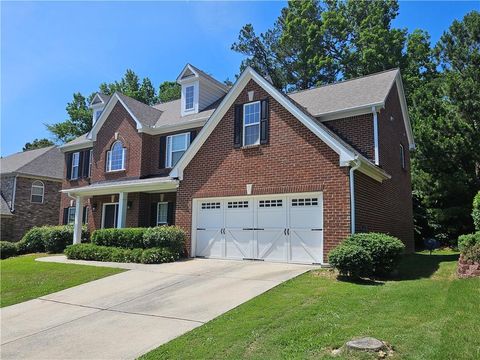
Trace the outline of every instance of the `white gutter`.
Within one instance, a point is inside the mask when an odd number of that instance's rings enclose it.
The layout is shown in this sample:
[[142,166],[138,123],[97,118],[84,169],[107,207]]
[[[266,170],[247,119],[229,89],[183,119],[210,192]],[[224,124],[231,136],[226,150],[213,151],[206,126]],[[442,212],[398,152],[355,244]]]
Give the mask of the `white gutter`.
[[15,208],[16,189],[17,181],[17,175],[15,175],[14,180],[13,192],[12,197],[11,212],[14,212]]
[[356,164],[350,168],[349,176],[350,184],[350,198],[351,218],[351,234],[355,234],[355,196],[354,175],[354,171],[358,169],[360,166],[360,161],[356,159],[352,163]]
[[374,153],[375,165],[379,166],[379,157],[378,128],[378,117],[377,112],[375,106],[372,106],[373,120],[374,141]]

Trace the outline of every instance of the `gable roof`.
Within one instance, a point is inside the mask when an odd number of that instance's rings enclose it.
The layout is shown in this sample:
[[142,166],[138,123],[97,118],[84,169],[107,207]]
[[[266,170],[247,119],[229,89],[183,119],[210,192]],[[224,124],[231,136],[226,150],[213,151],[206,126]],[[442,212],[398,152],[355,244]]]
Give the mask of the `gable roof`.
[[0,159],[0,174],[6,174],[11,173],[59,179],[63,179],[63,172],[64,158],[58,147],[54,146],[17,153]]
[[[203,128],[187,150],[171,171],[170,176],[181,180],[183,177],[183,171],[188,164],[199,150],[208,137],[213,131],[240,93],[250,80],[253,80],[267,92],[310,130],[339,155],[340,166],[348,166],[352,162],[359,161],[363,166],[365,173],[380,181],[390,177],[384,171],[374,165],[367,159],[345,142],[335,135],[328,128],[299,106],[287,96],[276,89],[273,85],[263,78],[252,68],[248,67],[237,80],[231,90],[223,99]],[[362,172],[362,166],[358,169]]]
[[215,85],[219,87],[226,92],[228,91],[229,87],[225,84],[219,81],[212,76],[208,74],[196,67],[189,63],[187,63],[177,78],[177,82],[180,83],[193,77],[201,77],[215,84]]

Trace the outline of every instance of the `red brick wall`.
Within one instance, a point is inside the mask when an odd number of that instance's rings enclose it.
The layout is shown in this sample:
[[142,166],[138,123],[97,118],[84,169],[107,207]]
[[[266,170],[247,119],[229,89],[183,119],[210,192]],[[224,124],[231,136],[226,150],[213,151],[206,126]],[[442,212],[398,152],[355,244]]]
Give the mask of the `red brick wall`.
[[21,239],[26,231],[35,226],[52,225],[57,225],[57,220],[58,208],[60,204],[60,198],[61,182],[57,181],[41,180],[44,185],[44,200],[43,204],[31,203],[31,188],[32,184],[36,179],[18,176],[16,181],[15,204],[15,213],[10,222],[10,233],[6,234],[2,233],[2,239],[13,241],[17,241]]
[[338,134],[342,138],[369,159],[374,160],[374,141],[373,118],[373,114],[365,114],[363,115],[355,116],[347,118],[333,120],[324,122],[322,123]]
[[[396,87],[393,87],[387,99],[385,107],[378,115],[379,137],[379,150],[380,166],[393,177],[380,183],[358,172],[355,173],[356,221],[356,231],[375,231],[388,233],[401,239],[409,252],[414,251],[413,226],[413,216],[411,188],[409,146]],[[400,144],[402,144],[405,150],[406,170],[402,169],[400,157]]]
[[[184,171],[184,179],[180,184],[177,194],[176,222],[190,234],[191,224],[192,198],[215,196],[246,195],[246,184],[252,183],[254,194],[283,193],[313,191],[324,191],[324,227],[325,261],[329,250],[349,234],[350,215],[348,169],[339,167],[339,156],[302,124],[275,100],[270,97],[270,144],[246,149],[234,149],[233,144],[233,132],[234,106],[231,107],[190,163]],[[268,94],[252,80],[236,100],[237,104],[248,102],[248,91],[255,90],[254,100],[266,98]],[[190,252],[190,244],[186,245]]]

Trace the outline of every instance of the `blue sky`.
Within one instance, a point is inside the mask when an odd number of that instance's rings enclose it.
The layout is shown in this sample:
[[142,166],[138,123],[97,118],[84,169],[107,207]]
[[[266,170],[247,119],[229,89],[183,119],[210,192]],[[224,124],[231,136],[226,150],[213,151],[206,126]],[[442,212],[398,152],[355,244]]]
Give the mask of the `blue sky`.
[[[1,2],[1,139],[0,154],[4,156],[21,150],[25,143],[36,138],[50,137],[43,124],[62,121],[67,118],[65,106],[72,98],[73,93],[79,91],[85,95],[97,90],[100,82],[109,82],[120,79],[127,68],[131,68],[141,77],[148,76],[157,88],[161,81],[175,79],[185,63],[190,62],[220,80],[233,79],[238,70],[242,56],[230,50],[230,46],[237,38],[239,30],[245,23],[252,23],[257,32],[264,31],[273,24],[286,2],[100,2]],[[468,12],[474,9],[479,10],[479,2],[400,2],[400,14],[393,25],[411,30],[418,28],[427,30],[435,42],[454,19],[460,19]]]

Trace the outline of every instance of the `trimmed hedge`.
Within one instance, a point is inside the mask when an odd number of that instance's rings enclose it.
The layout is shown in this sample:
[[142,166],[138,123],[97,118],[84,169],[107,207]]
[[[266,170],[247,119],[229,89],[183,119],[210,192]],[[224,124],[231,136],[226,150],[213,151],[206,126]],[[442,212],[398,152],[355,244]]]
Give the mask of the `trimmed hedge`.
[[144,248],[143,238],[146,228],[111,228],[109,229],[100,229],[93,232],[91,238],[91,243],[101,246],[109,246],[126,248],[130,249],[139,248]]
[[[17,244],[17,249],[19,254],[40,252],[59,253],[63,252],[66,246],[72,243],[73,237],[73,225],[64,225],[62,226],[51,226],[35,227],[29,230]],[[82,227],[82,240],[88,240],[88,232],[86,227]]]
[[93,232],[91,238],[93,244],[101,246],[111,246],[129,249],[140,248],[146,249],[151,248],[167,248],[182,255],[184,250],[186,235],[182,229],[176,226],[159,226],[150,228],[133,228],[111,229],[100,229]]
[[463,252],[470,247],[471,247],[477,244],[480,244],[480,231],[477,232],[472,234],[467,234],[459,236],[458,241],[458,247],[461,252]]
[[477,232],[480,232],[480,190],[476,195],[473,200],[473,205],[472,216],[475,228]]
[[64,252],[68,259],[101,261],[142,263],[149,264],[155,264],[175,261],[179,259],[179,254],[169,249],[162,248],[140,249],[142,248],[130,249],[107,246],[99,246],[99,245],[84,243],[86,244],[76,244],[67,246]]
[[386,275],[392,272],[397,266],[401,256],[405,249],[404,244],[397,238],[381,233],[358,233],[349,237],[329,253],[329,263],[339,270],[342,275],[359,276]]
[[17,255],[17,247],[15,243],[6,241],[0,241],[0,259],[4,259]]
[[472,261],[478,263],[480,263],[480,241],[472,246],[469,247],[465,249],[462,253],[464,257],[464,259]]

